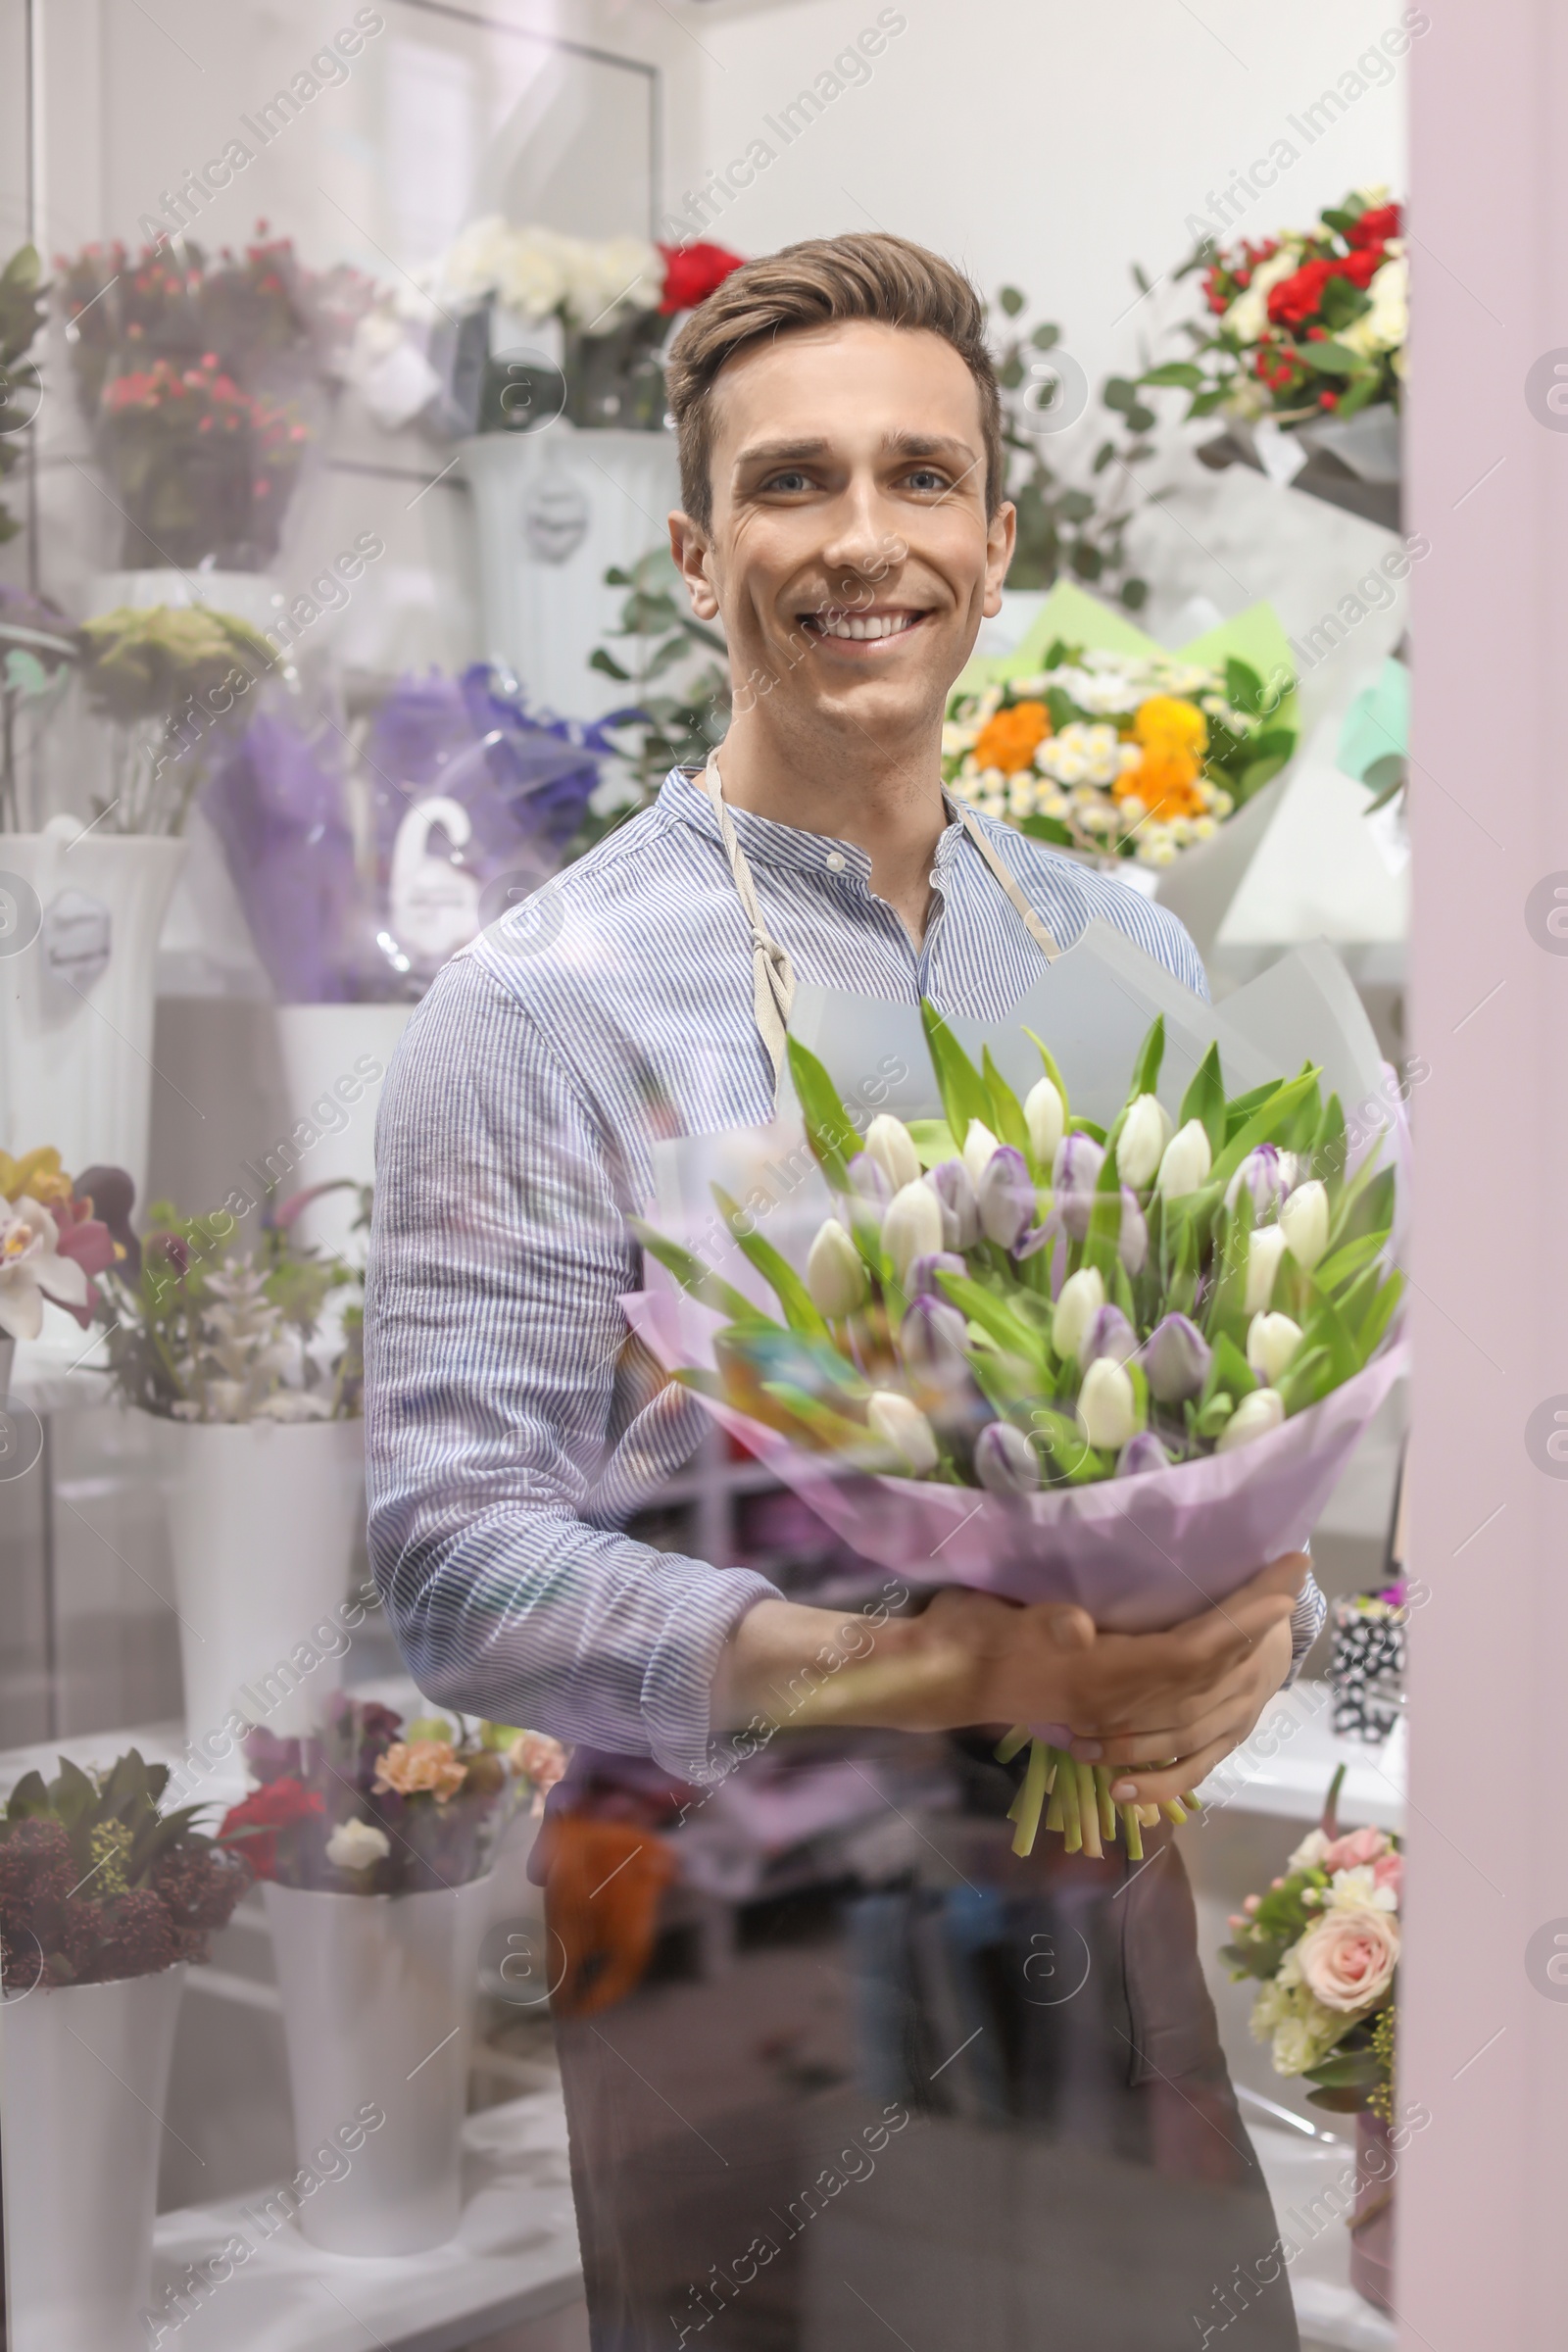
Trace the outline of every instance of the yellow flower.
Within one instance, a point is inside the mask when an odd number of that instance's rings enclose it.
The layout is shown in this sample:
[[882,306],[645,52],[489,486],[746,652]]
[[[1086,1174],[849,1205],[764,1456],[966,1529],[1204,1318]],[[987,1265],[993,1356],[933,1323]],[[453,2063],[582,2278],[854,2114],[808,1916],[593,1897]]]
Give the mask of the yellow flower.
[[1200,760],[1208,745],[1207,723],[1201,711],[1189,700],[1170,696],[1152,696],[1140,707],[1133,721],[1133,734],[1146,750],[1180,751]]
[[0,1196],[12,1202],[25,1194],[46,1206],[54,1202],[69,1202],[74,1197],[72,1179],[63,1172],[59,1151],[53,1148],[39,1148],[16,1160],[0,1150]]
[[432,1792],[438,1803],[446,1802],[463,1788],[467,1768],[459,1760],[449,1740],[418,1740],[392,1743],[377,1760],[374,1788],[376,1792],[394,1792],[407,1796],[424,1792]]

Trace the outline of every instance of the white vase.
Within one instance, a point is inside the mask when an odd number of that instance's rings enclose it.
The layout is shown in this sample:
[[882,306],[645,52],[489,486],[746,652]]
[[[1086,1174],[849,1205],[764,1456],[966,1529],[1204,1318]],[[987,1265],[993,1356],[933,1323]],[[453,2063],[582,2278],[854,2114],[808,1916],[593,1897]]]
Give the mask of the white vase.
[[14,1153],[46,1143],[56,1146],[69,1172],[105,1162],[124,1168],[145,1195],[158,943],[169,902],[187,851],[181,840],[84,832],[75,818],[56,817],[38,834],[0,834],[0,868],[25,885],[27,944],[0,956],[0,1146]]
[[[297,1170],[283,1180],[283,1193],[344,1177],[361,1186],[373,1181],[375,1117],[386,1069],[414,1007],[407,1004],[283,1004],[275,1008],[276,1035],[291,1128],[298,1137],[299,1122],[308,1122],[318,1140],[304,1146]],[[359,1207],[356,1198],[346,1191],[310,1205],[297,1227],[301,1241],[329,1252],[363,1256],[363,1236],[357,1253],[351,1247],[351,1228]]]
[[589,667],[590,657],[616,624],[626,592],[604,584],[608,566],[628,567],[666,540],[665,515],[680,501],[675,442],[668,433],[607,428],[578,431],[564,418],[538,433],[485,433],[460,445],[464,470],[473,492],[486,653],[514,669],[532,703],[570,717],[596,717],[634,699],[627,687]]
[[[417,2252],[450,2240],[461,2221],[461,2147],[480,1943],[490,1917],[491,1880],[485,1877],[452,1889],[376,1897],[311,1891],[267,1883],[263,1890],[281,1995],[298,2165],[311,2167],[322,2184],[300,2205],[298,2225],[313,2245],[339,2254],[381,2256]],[[334,2144],[348,2154],[349,2170],[336,2179],[342,2159],[316,2162],[317,2152]]]
[[149,2339],[144,2316],[150,2301],[153,2231],[162,2124],[185,1966],[178,1964],[154,1975],[9,1996],[0,2004],[0,2152],[3,2156],[9,2352],[139,2352]]
[[299,1423],[191,1424],[150,1416],[166,1496],[178,1616],[187,1732],[195,1742],[222,1730],[233,1711],[282,1737],[298,1736],[318,1720],[328,1695],[339,1684],[347,1638],[334,1616],[347,1592],[356,1527],[363,1513],[364,1427],[359,1419]]

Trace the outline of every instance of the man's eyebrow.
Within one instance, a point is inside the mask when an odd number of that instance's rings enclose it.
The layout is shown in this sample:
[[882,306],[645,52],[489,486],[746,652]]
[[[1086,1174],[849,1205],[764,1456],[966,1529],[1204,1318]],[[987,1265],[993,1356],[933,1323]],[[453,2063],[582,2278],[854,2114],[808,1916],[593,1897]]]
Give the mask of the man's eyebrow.
[[[965,470],[977,464],[976,454],[966,443],[956,437],[901,428],[884,436],[883,449],[887,454],[906,458],[944,458]],[[823,436],[760,442],[740,451],[735,463],[738,469],[763,465],[812,460],[831,454],[831,443]]]
[[823,436],[803,439],[766,441],[755,444],[740,452],[735,462],[738,468],[761,465],[812,459],[828,454],[831,445]]

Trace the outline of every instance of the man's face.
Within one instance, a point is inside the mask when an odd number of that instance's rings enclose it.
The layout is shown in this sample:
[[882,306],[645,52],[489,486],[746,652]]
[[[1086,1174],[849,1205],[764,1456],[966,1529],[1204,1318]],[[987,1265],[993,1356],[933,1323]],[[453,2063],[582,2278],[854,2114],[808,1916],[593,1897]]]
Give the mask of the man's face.
[[738,721],[767,701],[774,716],[851,722],[885,746],[934,722],[970,652],[982,617],[997,612],[1013,539],[1013,509],[1005,504],[989,521],[985,510],[985,459],[977,387],[960,356],[937,334],[859,320],[786,332],[728,363],[714,385],[711,447],[712,523],[705,533],[683,516],[672,517],[672,542],[700,618],[720,617],[728,641]]

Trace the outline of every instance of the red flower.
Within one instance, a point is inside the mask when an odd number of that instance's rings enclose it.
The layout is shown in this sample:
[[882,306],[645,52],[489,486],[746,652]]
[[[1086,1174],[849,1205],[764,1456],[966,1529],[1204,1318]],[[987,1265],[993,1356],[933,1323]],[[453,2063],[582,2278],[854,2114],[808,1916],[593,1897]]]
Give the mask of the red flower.
[[743,258],[715,245],[702,242],[686,246],[659,246],[665,263],[665,277],[661,312],[665,315],[696,307],[741,265]]
[[1396,202],[1366,211],[1346,233],[1347,242],[1354,249],[1358,250],[1385,243],[1388,239],[1401,232],[1401,208]]
[[1385,257],[1381,245],[1356,251],[1344,258],[1316,258],[1302,265],[1300,269],[1270,290],[1267,306],[1270,320],[1275,323],[1298,327],[1320,310],[1325,287],[1332,277],[1345,277],[1363,291]]
[[220,1842],[225,1842],[236,1830],[252,1832],[236,1841],[235,1848],[258,1878],[276,1879],[276,1850],[278,1834],[324,1812],[324,1799],[318,1791],[307,1791],[298,1781],[284,1776],[266,1785],[226,1812],[220,1834]]
[[1340,398],[1340,392],[1326,389],[1319,394],[1319,404],[1323,409],[1332,410],[1338,406]]

